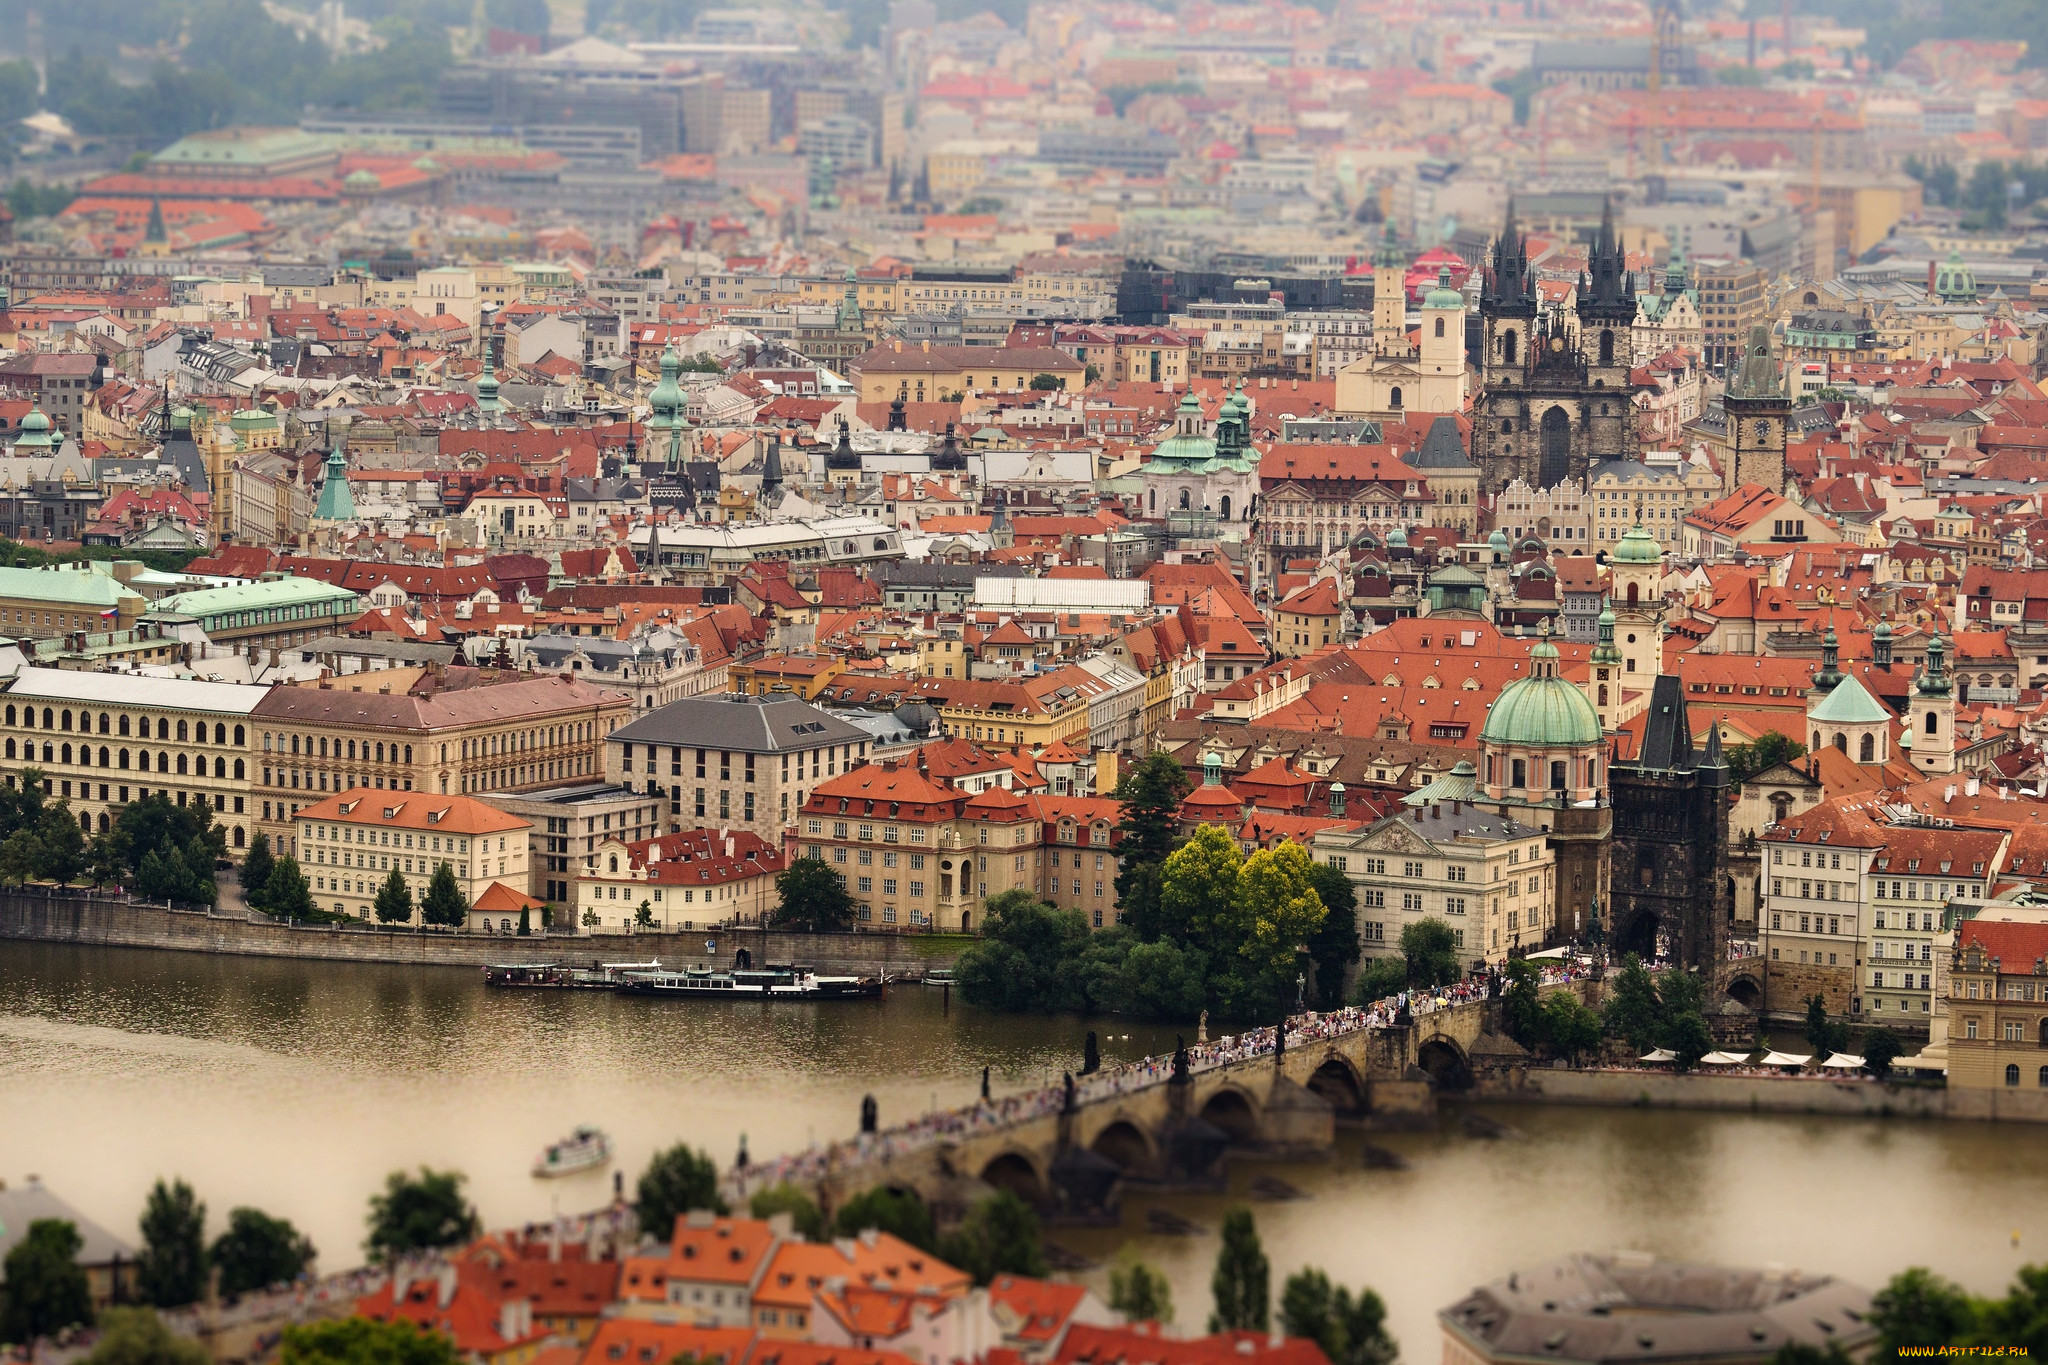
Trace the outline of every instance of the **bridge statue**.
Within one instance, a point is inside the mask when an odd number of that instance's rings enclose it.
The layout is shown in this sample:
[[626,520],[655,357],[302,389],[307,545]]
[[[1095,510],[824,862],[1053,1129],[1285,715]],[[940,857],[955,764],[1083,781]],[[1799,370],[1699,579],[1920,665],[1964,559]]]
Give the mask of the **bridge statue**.
[[1076,1086],[1072,1071],[1064,1071],[1063,1077],[1062,1113],[1073,1113],[1076,1109]]
[[875,1134],[878,1130],[878,1106],[873,1094],[863,1096],[861,1107],[860,1130],[862,1134]]
[[1101,1070],[1101,1063],[1097,1036],[1095,1030],[1088,1030],[1085,1040],[1082,1072],[1084,1076],[1091,1075]]
[[1171,1079],[1175,1082],[1187,1082],[1190,1078],[1190,1066],[1189,1059],[1183,1035],[1176,1035],[1176,1047],[1173,1055]]
[[990,1067],[985,1065],[982,1071],[980,1093],[981,1100],[985,1102],[990,1100],[991,1096],[990,1081]]

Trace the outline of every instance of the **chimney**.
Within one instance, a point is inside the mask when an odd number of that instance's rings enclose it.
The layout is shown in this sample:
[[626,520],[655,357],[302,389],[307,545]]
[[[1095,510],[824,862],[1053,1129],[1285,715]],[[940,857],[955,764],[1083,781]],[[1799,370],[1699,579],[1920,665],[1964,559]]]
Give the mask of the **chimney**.
[[724,856],[729,860],[734,859],[736,852],[736,841],[728,834],[724,839]]

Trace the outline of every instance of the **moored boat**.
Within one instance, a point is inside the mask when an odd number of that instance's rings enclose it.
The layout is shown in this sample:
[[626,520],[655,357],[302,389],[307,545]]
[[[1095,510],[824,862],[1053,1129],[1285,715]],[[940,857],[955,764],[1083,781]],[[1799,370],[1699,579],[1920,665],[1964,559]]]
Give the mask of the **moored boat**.
[[807,966],[780,964],[756,969],[718,970],[706,967],[625,972],[618,988],[629,993],[669,996],[754,999],[855,999],[880,997],[883,983],[874,977],[820,975]]
[[533,1169],[533,1176],[547,1178],[563,1176],[603,1166],[610,1161],[612,1154],[610,1138],[602,1130],[580,1125],[567,1137],[549,1145],[536,1160]]
[[634,971],[660,970],[658,959],[643,962],[595,963],[586,968],[557,963],[497,964],[483,968],[486,985],[517,988],[570,989],[617,989],[624,974]]

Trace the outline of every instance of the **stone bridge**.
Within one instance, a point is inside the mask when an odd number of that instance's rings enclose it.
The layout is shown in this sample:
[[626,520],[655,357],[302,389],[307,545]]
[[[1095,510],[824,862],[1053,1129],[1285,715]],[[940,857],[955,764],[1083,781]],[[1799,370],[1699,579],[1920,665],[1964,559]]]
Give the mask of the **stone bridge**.
[[1083,1219],[1107,1214],[1124,1185],[1200,1189],[1220,1182],[1222,1164],[1231,1154],[1313,1159],[1331,1151],[1339,1117],[1416,1117],[1433,1112],[1435,1090],[1469,1085],[1488,1007],[1476,1001],[1443,1007],[1397,1024],[1358,1015],[1295,1021],[1276,1060],[1270,1027],[1247,1035],[1222,1056],[1201,1056],[1185,1075],[1175,1077],[1172,1057],[1158,1057],[1078,1080],[1071,1104],[1061,1086],[1000,1099],[729,1174],[726,1186],[738,1205],[751,1192],[786,1180],[806,1190],[828,1213],[855,1195],[877,1185],[917,1192],[942,1222],[955,1218],[990,1188],[1013,1190],[1050,1216]]

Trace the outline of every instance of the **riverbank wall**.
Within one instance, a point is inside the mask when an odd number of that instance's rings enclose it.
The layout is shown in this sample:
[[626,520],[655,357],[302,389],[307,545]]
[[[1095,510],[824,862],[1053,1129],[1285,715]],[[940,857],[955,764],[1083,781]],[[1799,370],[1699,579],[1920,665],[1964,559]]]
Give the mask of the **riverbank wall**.
[[505,936],[408,931],[369,926],[291,925],[266,921],[267,917],[169,908],[115,895],[47,895],[31,890],[0,892],[0,939],[115,946],[220,954],[475,969],[494,963],[659,960],[665,964],[733,965],[742,949],[752,965],[795,961],[828,973],[916,979],[935,968],[952,966],[971,939],[964,936],[857,933],[800,934],[746,927],[671,933]]
[[1487,1074],[1462,1097],[1477,1102],[1647,1108],[1877,1118],[1954,1119],[2048,1124],[2048,1094],[2022,1089],[2000,1090],[1955,1089],[1925,1082],[1796,1077],[1569,1070],[1538,1067]]

